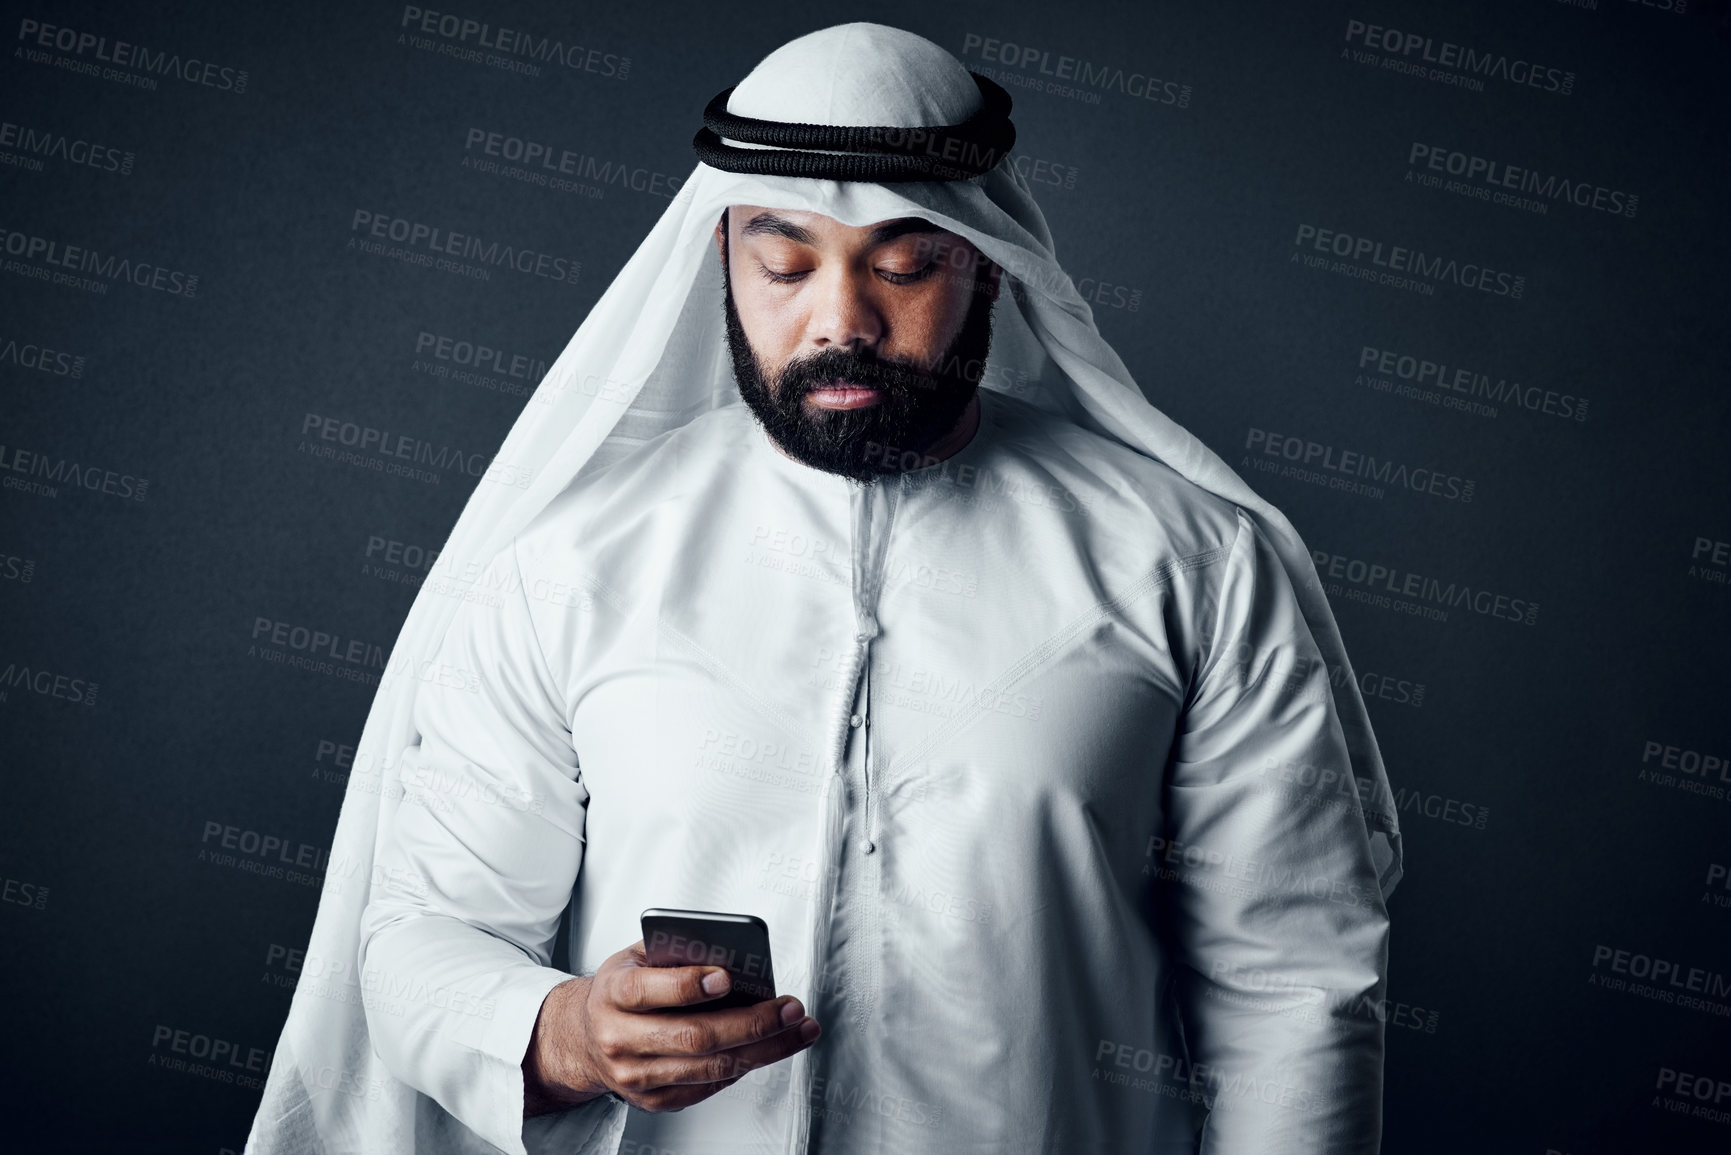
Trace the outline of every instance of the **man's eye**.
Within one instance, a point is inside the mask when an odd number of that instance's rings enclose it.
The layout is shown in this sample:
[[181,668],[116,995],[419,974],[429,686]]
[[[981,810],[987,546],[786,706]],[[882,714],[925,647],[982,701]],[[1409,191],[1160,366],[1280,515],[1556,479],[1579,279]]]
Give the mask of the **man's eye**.
[[780,273],[760,263],[759,267],[765,278],[775,283],[791,283],[796,282],[805,276],[805,272],[787,273]]
[[938,269],[938,263],[934,261],[911,273],[900,273],[887,270],[879,270],[880,275],[893,283],[900,284],[906,284],[925,279]]
[[[908,284],[922,280],[932,275],[938,268],[938,262],[933,261],[913,272],[905,273],[882,269],[878,270],[879,275],[889,282],[897,284]],[[782,273],[770,268],[760,262],[759,269],[764,278],[772,283],[783,284],[796,283],[808,275],[807,271]]]

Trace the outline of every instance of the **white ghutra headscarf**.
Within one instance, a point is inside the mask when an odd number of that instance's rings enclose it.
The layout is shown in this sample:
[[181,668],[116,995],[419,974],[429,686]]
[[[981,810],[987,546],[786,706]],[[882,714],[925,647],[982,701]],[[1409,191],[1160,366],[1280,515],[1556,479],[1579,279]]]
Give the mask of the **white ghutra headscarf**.
[[[874,23],[848,23],[799,37],[769,55],[718,105],[710,124],[740,126],[741,138],[698,134],[699,165],[581,325],[518,418],[458,520],[402,628],[358,744],[306,959],[247,1146],[249,1153],[417,1152],[417,1134],[444,1131],[441,1107],[392,1075],[371,1047],[356,959],[377,850],[390,831],[404,790],[393,774],[403,752],[420,741],[412,721],[419,685],[439,675],[433,665],[449,623],[489,561],[574,479],[738,396],[727,349],[713,231],[724,207],[745,204],[815,212],[855,227],[912,215],[961,235],[1003,268],[1010,304],[1000,297],[981,387],[1010,393],[1163,462],[1193,483],[1245,509],[1275,546],[1326,663],[1382,892],[1390,895],[1402,873],[1402,848],[1394,800],[1356,681],[1309,554],[1284,516],[1250,489],[1217,455],[1148,402],[1126,367],[1096,329],[1089,307],[1057,262],[1051,234],[1023,176],[1007,161],[971,177],[940,167],[937,179],[914,179],[891,163],[851,155],[860,136],[919,140],[922,133],[853,134],[841,148],[810,148],[811,126],[917,128],[977,126],[987,111],[1008,112],[1008,99],[939,46],[917,35]],[[792,131],[744,140],[752,121],[773,121]],[[1013,134],[993,136],[981,133],[1001,162]],[[736,159],[753,148],[776,154],[760,164]],[[785,171],[846,173],[841,177],[764,173],[780,164]]]

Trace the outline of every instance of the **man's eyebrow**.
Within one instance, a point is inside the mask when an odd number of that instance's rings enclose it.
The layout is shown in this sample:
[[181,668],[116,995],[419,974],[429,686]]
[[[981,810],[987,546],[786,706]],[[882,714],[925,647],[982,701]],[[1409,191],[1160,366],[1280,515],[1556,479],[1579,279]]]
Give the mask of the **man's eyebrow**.
[[[777,235],[801,244],[814,245],[818,242],[814,233],[775,213],[766,211],[756,214],[742,226],[742,236],[763,235]],[[874,228],[867,238],[867,246],[876,246],[905,235],[945,232],[938,226],[922,218],[906,217],[889,221]]]
[[938,233],[947,231],[929,221],[915,217],[907,217],[889,221],[875,228],[868,237],[868,245],[875,246],[905,235]]
[[744,224],[741,231],[741,236],[766,235],[778,235],[801,244],[814,245],[817,239],[810,231],[773,212],[763,212],[757,214]]

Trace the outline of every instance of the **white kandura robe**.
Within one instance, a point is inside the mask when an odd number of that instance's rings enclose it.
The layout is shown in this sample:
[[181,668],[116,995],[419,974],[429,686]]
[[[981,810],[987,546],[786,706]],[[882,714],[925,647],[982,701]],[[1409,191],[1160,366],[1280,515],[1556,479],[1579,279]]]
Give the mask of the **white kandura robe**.
[[[1158,462],[1001,394],[982,392],[980,432],[943,464],[862,487],[781,456],[739,402],[707,413],[572,485],[494,560],[457,613],[415,708],[422,740],[398,762],[408,793],[379,852],[360,956],[372,1043],[392,1071],[464,1123],[421,1150],[504,1151],[729,1153],[1375,1152],[1379,1143],[1387,918],[1324,666],[1278,559],[1247,514]],[[814,1047],[681,1112],[649,1114],[603,1098],[559,1115],[523,1121],[520,1065],[543,996],[569,975],[548,966],[561,913],[574,900],[570,968],[586,974],[640,937],[639,913],[651,905],[752,913],[768,922],[779,993],[796,993],[824,1027]]]

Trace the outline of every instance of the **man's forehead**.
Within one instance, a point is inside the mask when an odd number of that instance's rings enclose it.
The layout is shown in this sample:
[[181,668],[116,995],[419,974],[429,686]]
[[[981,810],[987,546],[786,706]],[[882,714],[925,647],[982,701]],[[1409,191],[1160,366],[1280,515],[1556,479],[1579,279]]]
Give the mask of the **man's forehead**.
[[905,235],[930,235],[963,239],[930,221],[917,217],[893,218],[861,226],[850,226],[829,216],[812,211],[734,204],[729,211],[730,221],[737,222],[742,236],[776,236],[807,245],[819,245],[826,235],[863,239],[867,245],[882,244]]

